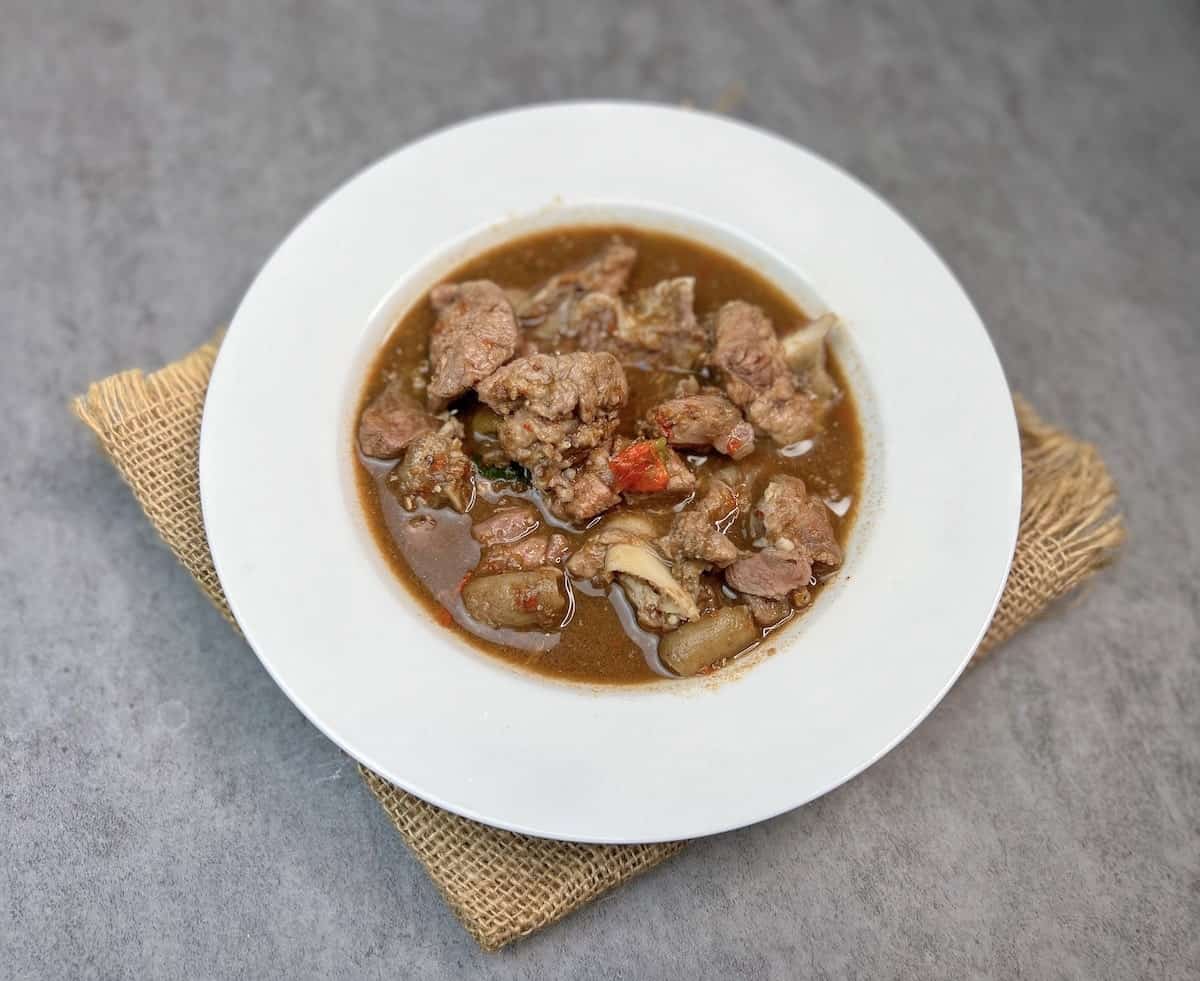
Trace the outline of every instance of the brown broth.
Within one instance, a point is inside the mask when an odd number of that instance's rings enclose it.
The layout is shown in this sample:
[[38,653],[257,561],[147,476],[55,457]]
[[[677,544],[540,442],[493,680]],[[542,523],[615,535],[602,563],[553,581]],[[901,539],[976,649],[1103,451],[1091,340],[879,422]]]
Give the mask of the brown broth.
[[[469,528],[513,495],[538,505],[545,522],[567,536],[573,549],[583,540],[582,528],[565,525],[545,510],[534,491],[492,493],[484,480],[470,517],[443,510],[423,514],[404,511],[383,482],[392,465],[360,455],[355,446],[360,497],[373,535],[393,570],[434,619],[473,646],[506,661],[548,675],[580,682],[629,684],[670,676],[656,658],[657,636],[638,627],[619,587],[603,591],[565,576],[574,612],[560,634],[492,629],[469,618],[459,593],[461,583],[478,562],[480,549]],[[695,311],[701,321],[728,300],[742,299],[763,307],[781,334],[808,321],[797,305],[771,283],[735,259],[686,238],[624,226],[586,226],[531,235],[497,247],[459,266],[445,280],[490,279],[505,288],[530,289],[565,267],[591,256],[616,234],[637,247],[639,256],[628,287],[635,290],[673,276],[695,276]],[[831,516],[838,539],[845,545],[855,516],[863,474],[862,437],[853,396],[835,356],[830,352],[830,370],[843,393],[810,451],[787,458],[764,436],[753,454],[738,464],[803,477],[811,492],[836,505]],[[420,301],[402,317],[372,365],[360,402],[359,411],[393,378],[416,379],[425,369],[429,332],[435,318],[429,303]],[[631,392],[621,431],[632,435],[633,422],[651,406],[669,396],[680,374],[626,367]],[[638,503],[638,511],[651,507],[665,532],[678,499]],[[698,476],[732,464],[715,453],[695,468]],[[734,527],[728,535],[741,549],[752,546],[742,528]],[[467,438],[465,449],[472,455],[487,451]],[[457,409],[464,416],[474,410],[469,400]],[[730,600],[718,589],[722,603]]]

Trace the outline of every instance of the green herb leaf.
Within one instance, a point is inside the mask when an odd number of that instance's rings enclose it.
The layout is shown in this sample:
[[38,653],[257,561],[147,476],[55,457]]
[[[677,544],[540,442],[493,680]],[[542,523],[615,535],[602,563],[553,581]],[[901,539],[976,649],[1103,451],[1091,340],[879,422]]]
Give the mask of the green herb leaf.
[[480,474],[487,479],[493,481],[526,484],[530,483],[530,476],[528,471],[518,464],[511,462],[501,465],[486,465],[476,460],[474,465]]

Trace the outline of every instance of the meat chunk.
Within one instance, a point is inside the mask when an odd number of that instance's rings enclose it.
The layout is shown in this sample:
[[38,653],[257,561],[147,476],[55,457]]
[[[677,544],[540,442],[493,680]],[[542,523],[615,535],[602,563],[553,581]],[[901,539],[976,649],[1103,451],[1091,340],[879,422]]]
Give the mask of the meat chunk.
[[720,480],[712,480],[703,496],[691,506],[675,514],[669,533],[657,541],[664,554],[673,561],[672,574],[705,612],[717,609],[718,605],[715,590],[701,577],[714,568],[725,568],[739,558],[739,550],[724,533],[738,516],[736,496],[731,488]]
[[811,579],[811,566],[806,556],[796,549],[786,550],[768,547],[752,554],[738,559],[725,570],[725,580],[730,587],[741,593],[775,599],[783,599],[796,590],[807,589]]
[[697,320],[694,310],[695,279],[691,277],[678,277],[662,281],[633,295],[625,309],[625,321],[618,332],[621,342],[629,347],[631,355],[638,355],[653,367],[695,370],[707,346],[707,335]]
[[780,444],[789,444],[814,435],[819,429],[826,404],[814,396],[799,390],[770,320],[760,308],[741,301],[732,301],[722,306],[716,315],[715,344],[711,362],[721,373],[725,390],[732,402],[745,410],[748,420]]
[[686,495],[692,493],[696,485],[696,477],[685,461],[674,450],[668,450],[666,462],[668,474],[668,481],[665,493]]
[[785,599],[769,599],[751,594],[747,594],[744,598],[747,606],[756,624],[765,627],[772,626],[778,623],[792,612],[792,605]]
[[371,402],[364,411],[360,420],[358,434],[360,448],[366,456],[381,459],[397,458],[412,441],[437,429],[440,421],[425,411],[415,398],[406,393],[404,383],[400,378],[389,383]]
[[585,262],[552,276],[543,286],[518,303],[516,314],[525,326],[535,326],[562,306],[568,300],[584,293],[598,293],[616,296],[624,289],[637,257],[636,249],[616,238],[597,254]]
[[522,504],[498,508],[488,517],[475,523],[471,530],[472,536],[484,546],[515,543],[534,531],[540,526],[540,519],[536,510],[531,505]]
[[567,604],[561,588],[561,573],[556,569],[542,568],[531,571],[509,572],[472,578],[462,588],[462,599],[467,612],[475,619],[490,626],[499,628],[555,630],[559,628]]
[[665,554],[674,561],[697,560],[705,567],[726,568],[738,559],[739,550],[723,532],[737,518],[738,508],[736,496],[731,487],[719,480],[712,480],[704,496],[692,505],[675,515],[669,533],[659,542]]
[[698,559],[689,559],[672,563],[671,574],[696,603],[703,615],[721,607],[717,594],[717,585],[706,580],[704,575],[712,569],[711,563]]
[[607,452],[619,423],[618,411],[628,398],[628,386],[623,369],[612,354],[581,352],[563,355],[536,355],[507,364],[477,386],[480,398],[501,416],[498,438],[507,455],[530,471],[533,485],[546,494],[555,511],[578,520],[591,517],[618,502],[607,477]]
[[758,512],[761,517],[765,536],[772,544],[782,548],[792,547],[801,552],[813,563],[826,569],[837,569],[844,558],[834,532],[829,511],[823,501],[809,496],[805,484],[800,478],[786,475],[776,475],[768,483],[759,501]]
[[717,470],[714,476],[728,485],[733,491],[737,500],[739,515],[739,519],[747,519],[752,513],[754,503],[758,496],[757,490],[762,481],[764,468],[763,461],[745,460],[737,466],[726,465]]
[[715,345],[712,358],[713,364],[722,372],[726,390],[733,402],[740,406],[747,406],[753,402],[757,394],[769,388],[776,378],[786,373],[788,369],[770,320],[760,308],[743,301],[730,301],[718,310],[715,325]]
[[501,447],[508,456],[530,470],[532,483],[546,495],[547,502],[554,511],[573,520],[587,520],[619,502],[620,498],[608,484],[610,477],[607,467],[608,447],[617,424],[616,416],[582,423],[575,417],[549,421],[525,409],[519,409],[503,421],[499,433]]
[[474,483],[471,463],[463,451],[462,444],[463,428],[457,420],[451,418],[437,431],[420,437],[409,445],[401,462],[388,474],[387,483],[403,507],[411,511],[421,506],[433,508],[449,506],[460,512],[468,511],[474,503]]
[[746,410],[747,416],[751,422],[781,445],[785,446],[812,437],[821,430],[826,406],[810,394],[797,392],[794,380],[789,377],[780,377],[763,393],[752,402]]
[[[614,419],[606,416],[583,422],[575,414],[556,419],[548,419],[526,408],[519,408],[502,417],[497,433],[500,448],[509,460],[517,462],[531,472],[534,483],[542,490],[550,478],[575,463],[581,465],[594,448],[608,445],[615,423]],[[544,470],[547,480],[539,480]]]
[[501,416],[525,407],[543,419],[554,420],[575,416],[584,423],[606,418],[624,404],[628,397],[628,385],[623,369],[611,354],[583,352],[557,356],[537,355],[515,361],[505,366],[478,386],[479,397]]
[[638,363],[649,367],[694,370],[705,350],[707,337],[694,314],[694,277],[677,277],[639,291],[626,302],[605,293],[592,293],[584,296],[572,308],[565,331],[582,350],[611,350],[623,363]]
[[756,507],[756,515],[761,521],[768,546],[755,554],[739,559],[726,570],[726,583],[740,593],[781,600],[790,595],[794,605],[801,606],[808,604],[813,563],[829,569],[841,566],[842,553],[833,532],[828,510],[822,501],[809,497],[803,480],[787,475],[775,475],[768,483]]
[[744,420],[740,411],[719,390],[708,388],[696,393],[671,399],[650,410],[646,423],[651,432],[662,435],[673,446],[697,450],[713,449],[736,460],[742,459],[754,451],[754,428]]
[[527,571],[543,567],[560,567],[569,553],[569,544],[562,534],[539,534],[514,542],[496,544],[488,547],[476,571],[477,575],[513,571]]
[[611,484],[612,477],[609,465],[609,451],[602,446],[592,450],[582,468],[569,468],[560,475],[556,483],[555,494],[562,512],[567,517],[576,521],[586,521],[618,504],[621,498]]
[[701,513],[721,531],[726,531],[738,517],[741,506],[735,489],[721,479],[711,478],[708,483],[703,496],[694,504],[693,509]]
[[479,280],[455,284],[442,284],[431,290],[430,301],[438,315],[430,334],[430,378],[426,394],[432,407],[439,408],[461,395],[513,357],[518,343],[518,326],[512,306],[504,291],[491,281]]

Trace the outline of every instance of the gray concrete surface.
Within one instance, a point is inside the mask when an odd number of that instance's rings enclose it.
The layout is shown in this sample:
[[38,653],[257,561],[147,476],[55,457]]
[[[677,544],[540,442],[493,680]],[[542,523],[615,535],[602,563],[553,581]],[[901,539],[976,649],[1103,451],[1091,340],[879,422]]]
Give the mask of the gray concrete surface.
[[[610,12],[602,5],[101,2],[2,0],[0,29],[0,978],[451,977],[525,978],[942,977],[1181,978],[1200,974],[1200,630],[1197,623],[1200,325],[1200,9],[1194,3],[1044,2],[654,4]],[[271,247],[329,189],[384,152],[433,128],[484,110],[565,96],[633,97],[711,106],[731,84],[745,87],[735,114],[802,142],[848,168],[893,200],[946,255],[983,312],[1012,381],[1048,415],[1100,444],[1121,485],[1132,538],[1120,565],[963,680],[915,735],[868,773],[814,805],[760,826],[707,841],[633,885],[499,956],[483,956],[456,924],[340,753],[300,717],[154,538],[127,492],[66,413],[66,398],[94,378],[131,365],[153,367],[186,351],[226,318]]]

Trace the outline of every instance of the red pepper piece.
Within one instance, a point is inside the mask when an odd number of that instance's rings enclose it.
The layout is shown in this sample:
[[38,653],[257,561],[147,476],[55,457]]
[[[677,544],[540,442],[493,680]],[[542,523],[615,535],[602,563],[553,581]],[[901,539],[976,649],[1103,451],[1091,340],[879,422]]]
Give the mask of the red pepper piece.
[[608,465],[614,477],[614,488],[618,491],[631,491],[643,493],[653,493],[665,490],[669,481],[669,475],[664,457],[666,453],[665,439],[652,441],[644,440],[635,442],[611,458]]

